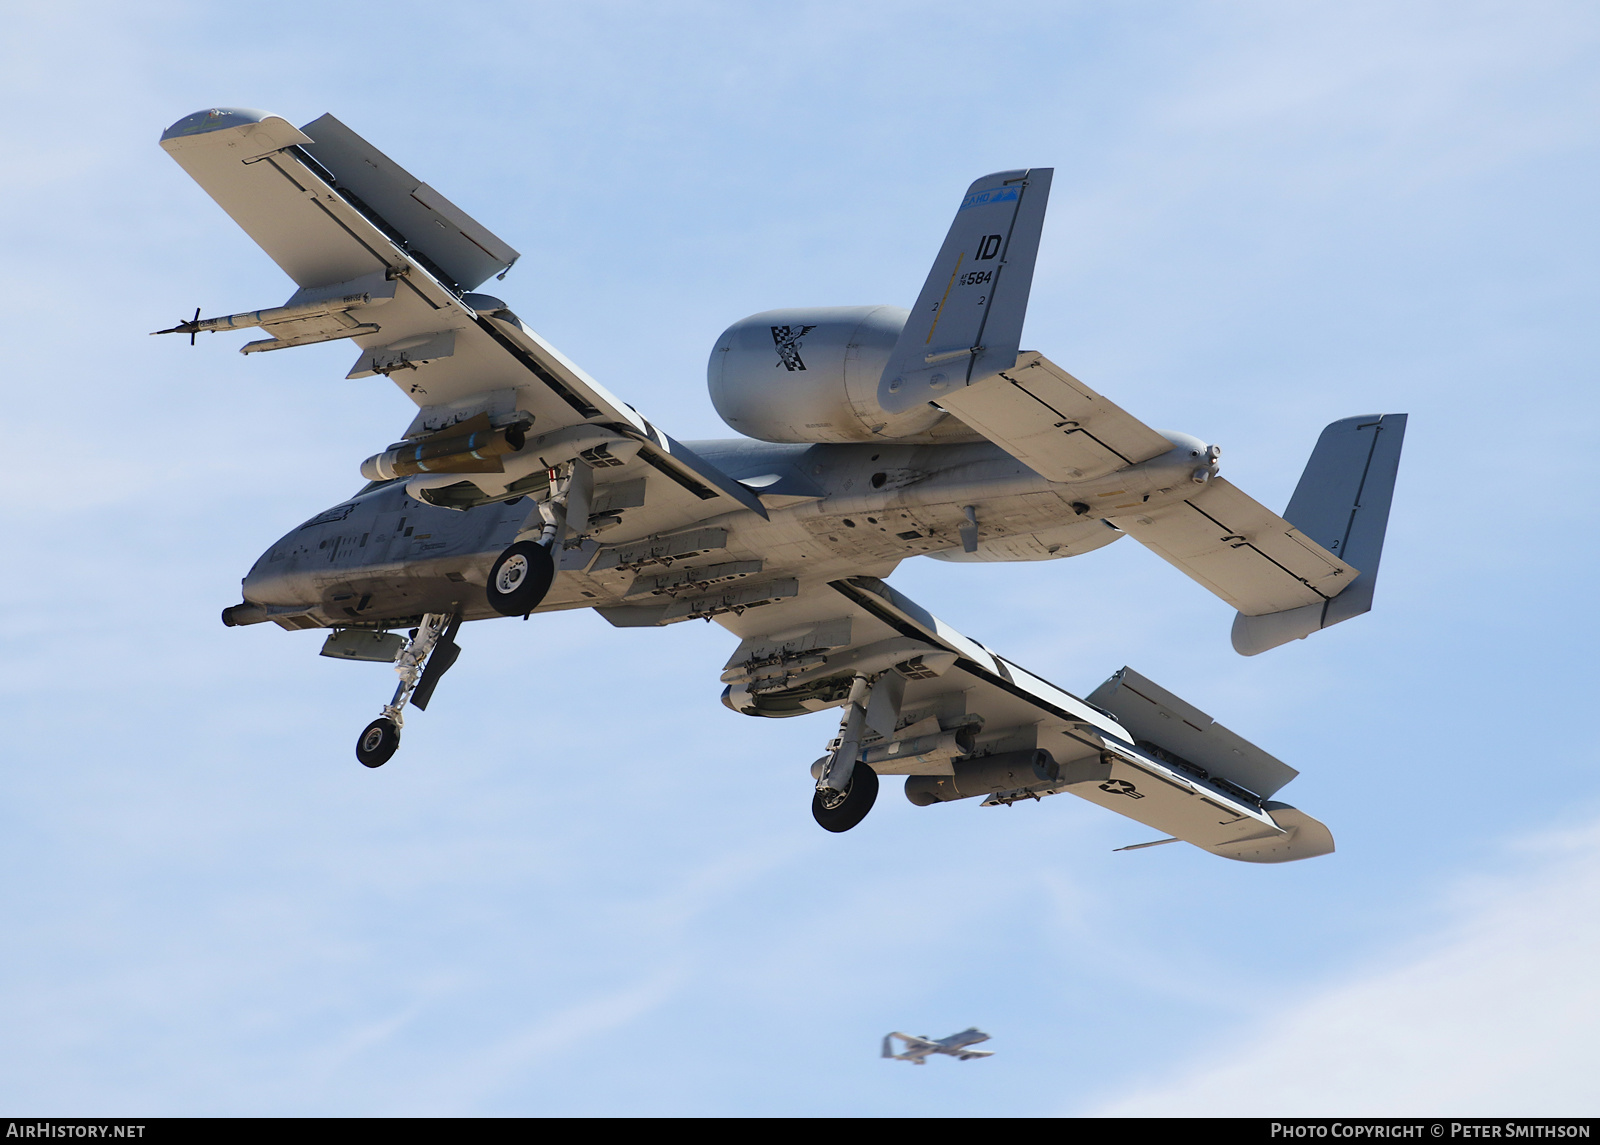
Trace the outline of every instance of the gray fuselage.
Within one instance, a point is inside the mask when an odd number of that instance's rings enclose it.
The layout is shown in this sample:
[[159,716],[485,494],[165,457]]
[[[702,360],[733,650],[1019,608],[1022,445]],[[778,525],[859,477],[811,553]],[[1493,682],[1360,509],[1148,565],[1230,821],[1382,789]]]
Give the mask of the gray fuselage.
[[[988,442],[931,445],[861,444],[783,445],[745,439],[689,443],[705,461],[761,494],[768,518],[742,508],[702,524],[727,530],[726,549],[682,563],[761,562],[757,577],[796,577],[809,582],[855,575],[887,576],[902,559],[922,554],[953,561],[1038,560],[1071,556],[1102,547],[1123,535],[1108,519],[1169,504],[1187,495],[1205,443],[1187,435],[1167,433],[1175,448],[1164,455],[1095,480],[1066,484],[1049,481]],[[429,612],[459,612],[467,621],[497,616],[483,592],[491,564],[537,513],[537,500],[527,497],[456,512],[412,499],[402,479],[368,488],[290,531],[262,554],[242,583],[248,614],[236,623],[273,619],[288,627],[404,627]],[[617,497],[622,506],[605,512],[604,532],[560,553],[555,583],[537,611],[637,604],[636,566],[595,570],[597,550],[641,538],[628,524],[627,498]],[[960,530],[977,521],[977,549],[965,552]],[[596,506],[605,507],[608,485],[596,484]]]

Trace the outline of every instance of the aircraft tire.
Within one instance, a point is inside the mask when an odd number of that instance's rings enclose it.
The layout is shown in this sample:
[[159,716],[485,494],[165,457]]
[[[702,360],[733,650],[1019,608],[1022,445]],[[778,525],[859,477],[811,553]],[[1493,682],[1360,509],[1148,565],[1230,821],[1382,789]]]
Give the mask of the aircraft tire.
[[879,790],[878,775],[865,762],[858,762],[853,769],[843,800],[833,808],[826,807],[819,794],[813,793],[812,812],[818,824],[830,832],[841,833],[849,830],[861,822],[873,807]]
[[554,577],[554,562],[549,549],[529,541],[512,544],[499,556],[490,570],[486,592],[490,605],[499,613],[509,616],[526,615],[540,604],[548,592]]
[[368,768],[378,768],[390,759],[398,748],[400,740],[400,731],[391,719],[385,717],[375,720],[365,728],[358,739],[356,750],[357,759]]

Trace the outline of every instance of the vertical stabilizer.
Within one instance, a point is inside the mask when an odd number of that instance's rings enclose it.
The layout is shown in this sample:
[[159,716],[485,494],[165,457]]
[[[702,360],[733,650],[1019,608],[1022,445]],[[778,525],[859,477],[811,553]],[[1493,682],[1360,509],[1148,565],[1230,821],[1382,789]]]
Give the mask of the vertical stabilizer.
[[894,414],[933,401],[1015,366],[1051,180],[1052,168],[1003,171],[983,177],[970,185],[910,316],[890,356],[879,386],[878,401],[883,410]]
[[1258,616],[1237,615],[1232,632],[1232,644],[1241,655],[1253,655],[1370,611],[1407,421],[1407,414],[1356,416],[1333,423],[1323,431],[1283,516],[1302,533],[1358,570],[1358,575],[1342,592],[1325,602]]

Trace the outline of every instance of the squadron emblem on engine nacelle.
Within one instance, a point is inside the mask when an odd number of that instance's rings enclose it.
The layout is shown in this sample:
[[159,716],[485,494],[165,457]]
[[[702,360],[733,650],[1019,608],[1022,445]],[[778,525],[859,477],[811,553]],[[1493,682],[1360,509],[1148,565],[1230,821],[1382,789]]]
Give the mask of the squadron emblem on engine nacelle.
[[799,340],[817,327],[813,325],[785,326],[771,326],[772,336],[782,365],[789,371],[802,371],[807,368],[800,356],[802,344]]

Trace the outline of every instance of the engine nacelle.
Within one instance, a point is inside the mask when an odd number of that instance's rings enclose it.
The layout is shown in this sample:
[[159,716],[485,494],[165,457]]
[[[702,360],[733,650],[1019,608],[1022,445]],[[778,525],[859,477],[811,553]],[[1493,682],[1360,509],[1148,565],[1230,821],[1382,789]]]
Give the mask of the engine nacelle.
[[892,440],[911,444],[976,439],[970,430],[932,405],[921,405],[894,416],[883,411],[877,401],[878,384],[890,354],[910,313],[893,305],[774,310],[753,315],[733,324],[718,338],[708,364],[708,384],[713,405],[726,424],[745,435],[767,441],[790,443],[830,443]]

